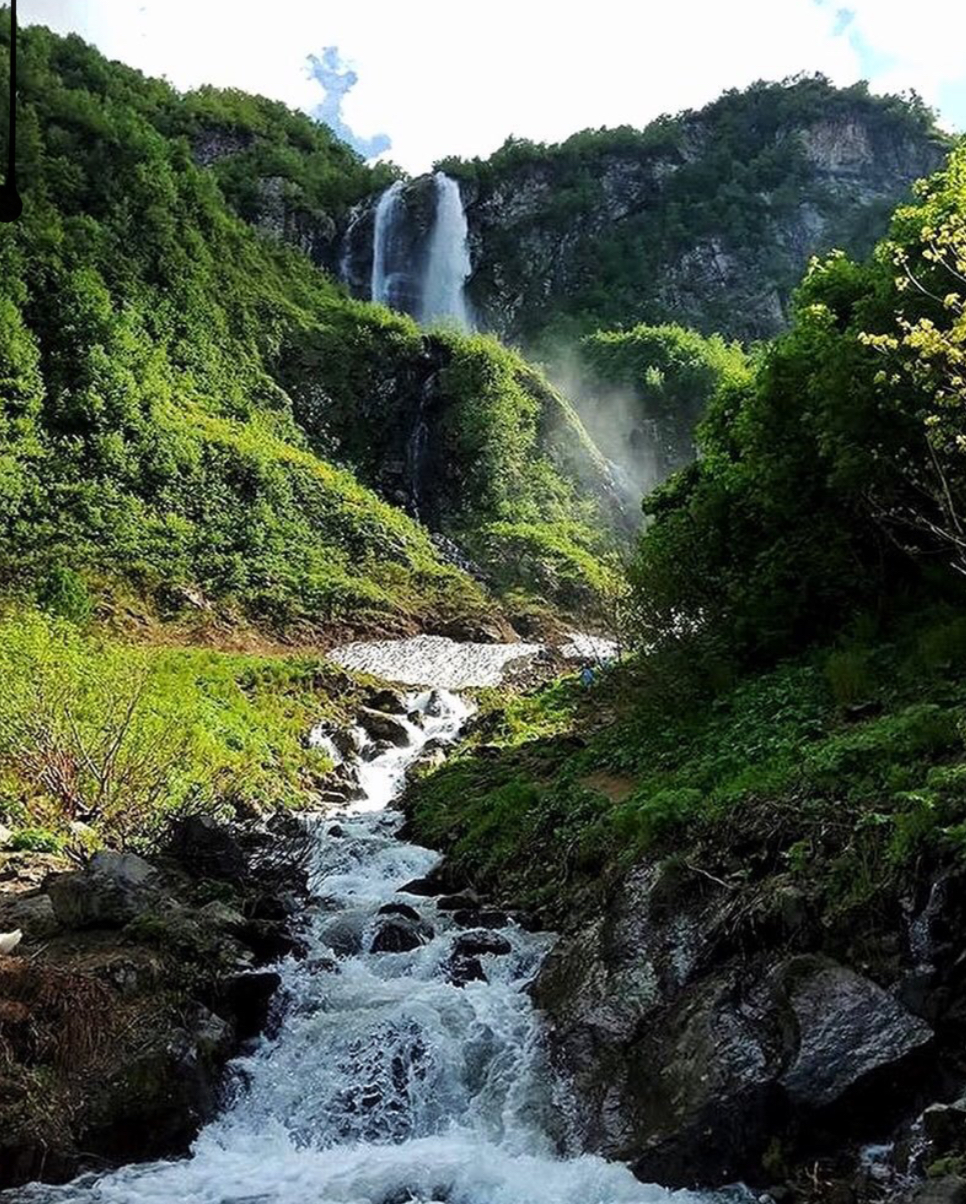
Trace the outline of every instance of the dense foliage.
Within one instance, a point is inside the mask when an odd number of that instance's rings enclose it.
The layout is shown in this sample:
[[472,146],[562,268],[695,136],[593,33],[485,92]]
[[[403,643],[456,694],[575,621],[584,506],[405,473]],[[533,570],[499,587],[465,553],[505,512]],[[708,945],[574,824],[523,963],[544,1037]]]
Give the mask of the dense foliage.
[[[483,591],[461,571],[442,562],[426,530],[358,482],[368,466],[360,450],[385,424],[378,383],[405,377],[410,362],[424,356],[422,336],[413,323],[353,301],[269,226],[259,232],[266,180],[290,217],[332,224],[350,202],[383,180],[321,127],[264,99],[206,89],[182,98],[167,85],[107,60],[75,37],[63,39],[31,26],[22,38],[18,170],[26,205],[22,221],[0,232],[0,562],[4,576],[42,597],[62,568],[80,572],[94,588],[116,577],[151,595],[170,597],[170,585],[185,584],[276,626],[297,622],[407,625],[485,609]],[[534,440],[516,440],[519,396],[498,347],[465,346],[454,335],[448,346],[453,414],[474,402],[495,487],[520,498],[519,512],[494,514],[490,496],[467,492],[452,526],[470,535],[496,518],[552,522],[558,515],[538,513],[545,500],[557,497],[573,521],[582,519],[569,487]],[[358,446],[332,449],[298,422],[291,399],[307,382],[292,376],[295,363],[304,366],[327,413],[352,419]],[[456,366],[463,355],[492,361],[493,386],[478,405]],[[479,431],[465,435],[461,417],[450,448],[456,461],[476,450]]]
[[[744,338],[773,334],[784,322],[783,305],[801,275],[809,252],[841,247],[853,254],[866,254],[914,179],[938,166],[944,139],[918,97],[872,96],[864,83],[837,90],[821,75],[731,90],[702,110],[661,117],[640,131],[629,127],[583,131],[554,146],[512,138],[488,160],[445,159],[439,166],[463,180],[484,250],[470,286],[483,313],[493,296],[516,305],[511,332],[526,345],[548,350],[601,327],[683,320],[706,333],[717,331]],[[488,226],[490,205],[500,209],[508,197],[515,197],[509,220]]]
[[966,209],[964,151],[958,150],[946,170],[921,187],[918,203],[898,210],[890,237],[866,264],[855,264],[839,253],[814,264],[798,294],[794,327],[769,349],[753,382],[720,390],[699,430],[700,458],[646,502],[655,520],[642,540],[634,571],[639,635],[645,641],[662,640],[693,624],[742,659],[784,655],[833,632],[857,612],[885,613],[926,594],[954,590],[956,583],[946,566],[960,563],[960,525],[966,488],[960,340],[963,336],[961,223]]

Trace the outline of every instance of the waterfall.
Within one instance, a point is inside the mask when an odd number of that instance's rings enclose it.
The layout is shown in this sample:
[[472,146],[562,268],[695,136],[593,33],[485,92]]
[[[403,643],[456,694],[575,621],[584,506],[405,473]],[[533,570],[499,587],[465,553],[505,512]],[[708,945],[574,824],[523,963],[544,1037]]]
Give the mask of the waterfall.
[[[424,178],[408,184],[397,180],[380,195],[373,216],[370,300],[411,314],[424,324],[442,322],[468,331],[474,327],[465,295],[465,283],[471,271],[467,221],[458,182],[438,171],[431,180]],[[342,268],[343,279],[347,279],[353,232],[358,224],[354,221],[347,232]]]
[[391,257],[394,230],[397,219],[403,187],[403,181],[396,181],[382,193],[377,204],[374,219],[371,285],[371,300],[375,303],[391,305],[392,268]]
[[465,295],[465,283],[471,270],[468,242],[468,225],[458,182],[440,171],[433,176],[436,195],[436,210],[422,287],[420,319],[423,323],[442,321],[452,323],[465,330],[472,327]]

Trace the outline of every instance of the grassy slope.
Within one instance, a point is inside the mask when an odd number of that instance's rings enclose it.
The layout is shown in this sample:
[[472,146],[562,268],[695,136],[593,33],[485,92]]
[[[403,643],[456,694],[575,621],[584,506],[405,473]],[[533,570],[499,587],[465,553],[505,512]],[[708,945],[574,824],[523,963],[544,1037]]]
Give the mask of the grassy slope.
[[608,670],[590,691],[567,678],[534,697],[503,704],[493,698],[475,738],[502,751],[477,754],[472,750],[427,777],[411,792],[408,804],[417,838],[448,850],[460,868],[490,892],[540,909],[558,922],[574,915],[577,904],[641,855],[676,855],[711,872],[760,873],[753,858],[768,860],[771,872],[790,872],[803,889],[816,892],[830,911],[860,907],[911,870],[928,851],[954,853],[966,838],[966,693],[961,680],[966,657],[966,622],[953,612],[922,616],[887,642],[871,639],[822,650],[728,685],[707,678],[701,669],[669,655]]
[[[422,337],[413,323],[351,300],[304,256],[239,219],[266,179],[283,179],[290,212],[330,222],[383,179],[307,119],[244,94],[206,91],[183,99],[167,85],[107,61],[81,42],[33,28],[24,31],[21,86],[23,136],[17,147],[25,216],[0,232],[0,559],[6,577],[30,584],[42,598],[50,575],[69,567],[96,588],[111,576],[153,598],[185,584],[273,629],[306,624],[405,629],[492,609],[478,585],[441,560],[426,531],[359,482],[352,456],[323,446],[296,419],[290,368],[313,350],[309,382],[331,406],[374,435],[386,418],[368,387],[403,372],[411,355],[422,353]],[[454,413],[473,412],[486,433],[487,463],[531,521],[586,520],[570,482],[516,423],[519,399],[498,347],[473,347],[452,336],[450,356],[476,355],[495,382],[486,396],[454,383]],[[244,139],[246,149],[208,170],[195,164],[192,147],[210,132]],[[470,537],[494,518],[489,500],[468,495],[458,529]],[[605,546],[585,522],[583,539],[599,554]],[[473,451],[457,430],[454,458]]]

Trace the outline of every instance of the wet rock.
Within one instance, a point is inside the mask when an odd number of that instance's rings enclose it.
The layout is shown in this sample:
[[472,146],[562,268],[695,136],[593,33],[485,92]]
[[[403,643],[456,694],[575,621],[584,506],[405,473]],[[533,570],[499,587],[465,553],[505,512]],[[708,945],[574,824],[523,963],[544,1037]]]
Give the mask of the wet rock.
[[406,714],[407,710],[406,700],[400,692],[388,688],[384,688],[373,692],[366,697],[366,706],[370,709],[387,714],[397,716]]
[[388,740],[375,740],[365,746],[362,752],[362,760],[369,762],[375,760],[391,750],[396,746]]
[[236,1037],[246,1039],[257,1035],[264,1030],[268,1021],[272,1001],[281,983],[280,974],[269,970],[245,972],[229,976],[221,982],[213,1001],[213,1007],[219,1014],[234,1024]]
[[478,927],[490,929],[500,929],[508,926],[509,919],[505,912],[495,909],[461,909],[453,912],[453,921],[457,926],[466,928],[473,927]]
[[479,901],[474,892],[466,891],[458,894],[444,895],[437,900],[437,908],[442,911],[473,910],[479,908]]
[[410,734],[405,724],[393,716],[365,707],[360,709],[358,717],[359,723],[374,740],[382,740],[398,747],[406,747],[410,742]]
[[433,897],[444,893],[447,887],[430,877],[424,877],[411,880],[399,889],[399,893],[411,894],[421,897]]
[[56,920],[67,927],[120,927],[156,907],[159,897],[159,875],[153,867],[135,854],[125,853],[100,852],[94,856],[85,870],[53,876],[48,882],[46,888]]
[[370,951],[374,953],[392,953],[407,952],[427,943],[433,936],[433,928],[422,922],[416,922],[400,916],[394,916],[382,922],[377,929],[370,944]]
[[338,956],[352,956],[361,952],[363,931],[368,920],[367,914],[363,910],[341,912],[322,928],[320,935],[323,942]]
[[471,957],[489,954],[494,955],[506,955],[512,951],[512,946],[506,938],[490,930],[483,929],[464,933],[457,937],[453,947],[455,956],[460,957],[464,956]]
[[446,704],[439,690],[433,688],[430,692],[425,708],[425,714],[436,719],[444,715],[447,709]]
[[447,977],[452,984],[458,987],[462,987],[473,981],[487,981],[486,975],[481,963],[477,957],[467,956],[453,956],[447,964]]
[[169,852],[195,876],[232,881],[241,881],[246,877],[248,870],[247,858],[237,840],[229,829],[208,816],[197,815],[184,817],[173,826],[170,837]]
[[343,838],[345,835],[345,829],[339,824],[331,824],[326,830],[326,835],[331,838]]
[[409,905],[404,903],[390,902],[379,907],[377,915],[397,915],[418,923],[422,918],[416,909]]
[[927,1024],[913,1016],[877,984],[847,968],[818,958],[802,957],[784,964],[778,971],[797,1029],[797,1048],[780,1081],[793,1104],[811,1109],[825,1108],[843,1097],[848,1091],[886,1067],[894,1071],[907,1059],[931,1043],[933,1033]]

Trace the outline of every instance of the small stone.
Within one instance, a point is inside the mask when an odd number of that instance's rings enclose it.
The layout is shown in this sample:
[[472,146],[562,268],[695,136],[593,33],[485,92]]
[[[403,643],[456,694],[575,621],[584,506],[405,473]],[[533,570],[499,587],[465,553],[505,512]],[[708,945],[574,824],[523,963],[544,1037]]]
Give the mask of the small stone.
[[410,743],[410,734],[408,729],[402,721],[388,714],[364,707],[360,709],[358,718],[360,724],[374,740],[386,741],[398,747],[407,747]]
[[367,698],[366,705],[373,710],[392,715],[406,715],[407,709],[405,698],[396,691],[386,688],[372,692]]
[[398,915],[417,923],[421,920],[420,914],[410,904],[390,902],[381,906],[378,910],[378,915]]

